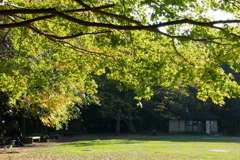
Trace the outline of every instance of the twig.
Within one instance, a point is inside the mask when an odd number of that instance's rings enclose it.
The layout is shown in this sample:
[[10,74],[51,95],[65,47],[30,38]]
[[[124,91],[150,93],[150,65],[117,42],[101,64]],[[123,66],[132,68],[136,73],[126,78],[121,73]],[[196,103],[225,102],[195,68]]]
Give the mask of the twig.
[[179,55],[181,57],[191,65],[194,66],[194,64],[188,61],[188,59],[186,57],[179,53],[175,45],[174,39],[172,37],[172,44],[174,49],[178,56]]
[[[93,12],[98,13],[102,15],[107,15],[107,16],[116,18],[128,21],[129,22],[134,23],[140,26],[141,26],[141,23],[137,21],[121,15],[114,14],[107,12],[96,9],[97,10],[92,10]],[[92,8],[80,0],[75,0],[77,3],[88,9],[90,9]]]

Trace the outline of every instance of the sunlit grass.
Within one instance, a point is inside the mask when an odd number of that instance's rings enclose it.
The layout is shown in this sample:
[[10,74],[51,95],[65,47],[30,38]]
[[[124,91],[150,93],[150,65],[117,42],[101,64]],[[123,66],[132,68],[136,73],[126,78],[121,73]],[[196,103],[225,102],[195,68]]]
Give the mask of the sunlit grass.
[[[117,159],[115,160],[122,159],[173,159],[210,159],[214,160],[219,159],[227,159],[231,160],[236,159],[240,159],[240,138],[236,137],[225,137],[221,136],[217,137],[211,136],[185,136],[180,135],[176,136],[162,136],[150,138],[128,139],[96,139],[84,140],[70,143],[58,146],[50,147],[35,151],[36,152],[25,152],[9,156],[9,159]],[[8,157],[4,157],[5,159]]]

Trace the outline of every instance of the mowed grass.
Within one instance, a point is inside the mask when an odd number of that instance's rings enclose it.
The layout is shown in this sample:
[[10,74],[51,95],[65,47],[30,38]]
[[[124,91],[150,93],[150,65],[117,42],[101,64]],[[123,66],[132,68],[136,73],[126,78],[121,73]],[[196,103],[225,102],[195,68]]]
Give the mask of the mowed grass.
[[184,160],[188,159],[190,160],[197,159],[207,159],[214,160],[221,159],[225,160],[227,159],[231,160],[240,159],[240,137],[212,136],[205,136],[183,135],[175,135],[173,136],[160,136],[149,138],[113,139],[95,139],[83,140],[62,145],[58,146],[50,147],[39,150],[24,152],[12,155],[7,155],[0,157],[0,158],[21,160],[22,159],[34,159],[38,160],[45,159],[47,160],[78,159],[82,160],[87,159],[91,160],[94,159],[98,160],[101,159],[107,160],[111,159],[122,160],[120,159],[126,160],[130,159],[137,160],[141,159],[145,160],[158,159],[163,159],[161,160],[170,159]]

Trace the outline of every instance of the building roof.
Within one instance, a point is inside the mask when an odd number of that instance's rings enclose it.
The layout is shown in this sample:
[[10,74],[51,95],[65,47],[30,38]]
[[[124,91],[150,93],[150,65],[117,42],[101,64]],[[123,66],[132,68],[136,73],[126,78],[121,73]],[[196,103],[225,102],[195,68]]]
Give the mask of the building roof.
[[222,119],[221,117],[217,115],[210,112],[196,111],[194,112],[190,112],[185,116],[187,117],[183,117],[181,118],[187,119],[202,120],[211,120]]

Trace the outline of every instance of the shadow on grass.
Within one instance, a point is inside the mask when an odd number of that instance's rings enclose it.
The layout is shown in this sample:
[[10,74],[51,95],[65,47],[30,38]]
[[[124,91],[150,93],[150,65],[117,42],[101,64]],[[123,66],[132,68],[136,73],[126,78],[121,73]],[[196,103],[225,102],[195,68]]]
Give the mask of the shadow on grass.
[[145,137],[143,137],[141,136],[133,138],[125,137],[124,136],[120,138],[119,137],[113,138],[115,137],[107,138],[94,138],[86,139],[69,143],[63,145],[69,145],[77,147],[79,146],[83,147],[82,146],[106,145],[115,144],[133,144],[146,143],[149,141],[156,141],[160,143],[164,141],[175,142],[182,142],[186,143],[197,142],[206,142],[233,143],[239,143],[240,141],[240,137],[220,136],[200,135],[165,135],[163,136],[155,136],[149,137],[151,136]]

